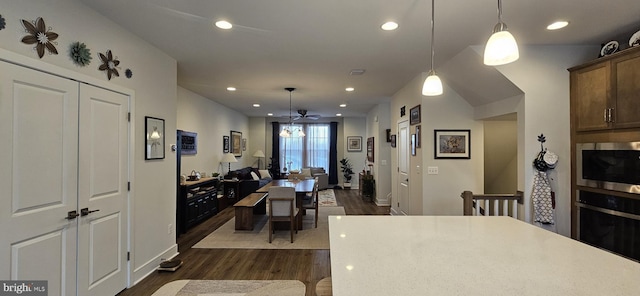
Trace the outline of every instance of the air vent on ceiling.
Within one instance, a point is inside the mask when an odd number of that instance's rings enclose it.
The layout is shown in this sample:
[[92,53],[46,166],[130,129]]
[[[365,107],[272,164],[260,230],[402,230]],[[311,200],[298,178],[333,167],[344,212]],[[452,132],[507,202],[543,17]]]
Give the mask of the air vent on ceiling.
[[366,69],[353,69],[350,71],[350,75],[360,75],[364,74],[365,70]]

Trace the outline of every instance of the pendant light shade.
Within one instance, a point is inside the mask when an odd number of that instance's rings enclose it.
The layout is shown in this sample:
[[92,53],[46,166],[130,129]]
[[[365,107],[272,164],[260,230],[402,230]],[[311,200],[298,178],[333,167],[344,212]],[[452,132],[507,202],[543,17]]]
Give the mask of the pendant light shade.
[[442,83],[439,77],[432,72],[430,72],[428,77],[425,79],[422,90],[422,95],[427,96],[435,96],[443,94],[443,88]]
[[507,31],[507,26],[502,20],[502,7],[501,0],[498,0],[498,24],[494,27],[493,32],[486,45],[484,53],[484,65],[494,66],[507,64],[518,60],[519,56],[518,46],[515,39],[512,34]]
[[440,79],[436,74],[434,68],[434,57],[435,53],[434,46],[434,26],[435,28],[434,13],[435,8],[434,1],[436,0],[432,0],[431,19],[431,69],[427,78],[425,79],[422,90],[422,95],[427,96],[435,96],[443,94],[443,88],[442,83]]

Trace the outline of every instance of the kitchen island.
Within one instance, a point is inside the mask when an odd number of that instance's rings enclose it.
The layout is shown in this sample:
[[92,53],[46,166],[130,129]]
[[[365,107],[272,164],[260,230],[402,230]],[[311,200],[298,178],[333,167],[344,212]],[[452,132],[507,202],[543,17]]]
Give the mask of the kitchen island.
[[329,216],[331,268],[333,295],[546,295],[640,295],[640,263],[610,253],[509,217],[447,216]]

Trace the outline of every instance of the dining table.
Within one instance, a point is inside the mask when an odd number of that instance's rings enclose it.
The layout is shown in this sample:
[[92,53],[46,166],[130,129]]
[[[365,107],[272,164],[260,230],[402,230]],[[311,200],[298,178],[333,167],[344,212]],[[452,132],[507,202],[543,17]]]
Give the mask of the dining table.
[[[277,179],[273,180],[257,190],[255,192],[262,193],[268,193],[271,186],[295,187],[296,197],[296,206],[299,210],[299,213],[304,213],[303,204],[303,200],[305,196],[309,193],[313,192],[315,181],[315,179]],[[303,228],[302,215],[298,214],[296,220],[296,224],[299,231]]]
[[331,274],[333,295],[546,295],[640,295],[640,263],[538,227],[510,217],[452,216],[329,216]]

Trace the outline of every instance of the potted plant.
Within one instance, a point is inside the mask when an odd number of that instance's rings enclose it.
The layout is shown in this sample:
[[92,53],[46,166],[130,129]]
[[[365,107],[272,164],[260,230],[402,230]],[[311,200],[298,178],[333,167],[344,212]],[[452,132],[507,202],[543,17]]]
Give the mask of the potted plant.
[[345,189],[350,189],[351,187],[351,180],[352,176],[354,173],[352,169],[352,166],[348,158],[344,158],[340,160],[341,168],[343,174],[344,184],[343,184]]

